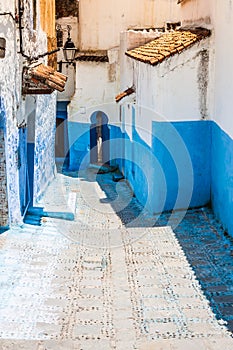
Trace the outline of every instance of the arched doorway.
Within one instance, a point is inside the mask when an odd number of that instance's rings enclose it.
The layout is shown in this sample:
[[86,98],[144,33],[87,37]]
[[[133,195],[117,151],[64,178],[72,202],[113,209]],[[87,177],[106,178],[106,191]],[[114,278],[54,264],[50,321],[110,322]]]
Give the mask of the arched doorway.
[[95,111],[91,116],[90,139],[90,162],[93,164],[109,164],[109,154],[110,156],[109,148],[109,144],[110,132],[108,124],[108,118],[106,114],[104,112],[100,111]]

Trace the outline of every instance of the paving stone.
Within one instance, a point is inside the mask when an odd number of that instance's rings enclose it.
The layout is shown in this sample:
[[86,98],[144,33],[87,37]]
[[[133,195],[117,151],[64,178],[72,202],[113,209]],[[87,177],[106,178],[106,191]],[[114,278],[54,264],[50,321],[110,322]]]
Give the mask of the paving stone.
[[[132,194],[125,180],[117,185],[113,182],[110,174],[97,175],[91,172],[83,173],[82,182],[76,175],[72,179],[67,171],[66,177],[61,174],[50,186],[47,195],[38,205],[53,206],[58,211],[64,208],[69,211],[69,194],[72,190],[76,195],[75,222],[52,218],[46,218],[41,227],[33,227],[29,225],[10,230],[7,235],[0,236],[0,309],[0,349],[7,349],[67,350],[150,349],[219,349],[219,341],[226,350],[233,348],[233,341],[228,330],[233,328],[232,291],[232,282],[231,275],[233,266],[230,254],[223,255],[222,243],[231,250],[232,244],[218,226],[218,239],[212,227],[216,224],[210,212],[201,210],[188,212],[182,223],[174,230],[169,227],[154,227],[155,218],[149,215]],[[165,214],[160,220],[166,220]],[[220,240],[218,245],[216,239]]]

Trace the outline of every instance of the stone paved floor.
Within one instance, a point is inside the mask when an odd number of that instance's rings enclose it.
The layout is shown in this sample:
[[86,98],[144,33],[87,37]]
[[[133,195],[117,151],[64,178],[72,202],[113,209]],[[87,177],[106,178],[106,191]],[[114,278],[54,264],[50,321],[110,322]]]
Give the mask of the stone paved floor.
[[[114,183],[111,174],[96,175],[94,169],[80,174],[59,174],[48,190],[42,202],[46,210],[60,212],[75,211],[76,220],[72,221],[50,218],[44,218],[41,227],[25,225],[21,228],[15,228],[0,236],[0,349],[70,350],[107,349],[127,350],[206,349],[233,349],[233,340],[230,334],[232,309],[232,242],[216,224],[208,210],[190,211],[177,227],[180,213],[169,219],[168,213],[157,219],[149,216],[137,202],[125,181]],[[174,229],[165,225],[174,223]]]

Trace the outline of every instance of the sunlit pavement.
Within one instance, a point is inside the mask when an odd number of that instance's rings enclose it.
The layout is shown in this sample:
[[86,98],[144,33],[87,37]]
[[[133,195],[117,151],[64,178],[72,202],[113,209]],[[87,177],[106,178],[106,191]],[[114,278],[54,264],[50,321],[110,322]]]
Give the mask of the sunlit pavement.
[[[0,283],[0,349],[29,349],[48,350],[93,349],[98,350],[165,349],[233,349],[233,340],[231,336],[233,317],[233,246],[232,241],[216,222],[209,209],[201,209],[173,215],[165,214],[158,218],[149,216],[137,202],[126,181],[114,182],[111,173],[96,175],[96,168],[85,172],[58,174],[39,205],[44,207],[47,212],[63,214],[63,220],[50,217],[43,218],[41,226],[25,225],[21,228],[15,228],[0,236],[0,264],[1,268]],[[64,220],[65,213],[75,213],[75,221]],[[178,226],[181,216],[185,217]]]

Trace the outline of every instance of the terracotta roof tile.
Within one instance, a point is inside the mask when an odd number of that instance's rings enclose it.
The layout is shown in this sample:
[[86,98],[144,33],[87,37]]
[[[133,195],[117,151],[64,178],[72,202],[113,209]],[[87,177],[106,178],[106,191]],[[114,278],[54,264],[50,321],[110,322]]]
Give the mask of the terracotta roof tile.
[[133,87],[126,89],[126,90],[119,94],[115,97],[115,101],[118,102],[125,97],[130,95],[135,92],[135,89]]
[[166,33],[150,42],[147,44],[126,52],[126,55],[130,57],[148,64],[155,65],[160,63],[167,58],[188,48],[197,42],[209,36],[210,36],[211,32],[207,29],[201,28],[193,28],[191,29],[180,29],[176,31],[172,32]]
[[65,90],[65,86],[67,79],[67,77],[59,72],[55,71],[52,67],[39,63],[35,63],[28,67],[24,67],[23,76],[23,94],[47,94],[51,93],[55,90],[62,92]]

